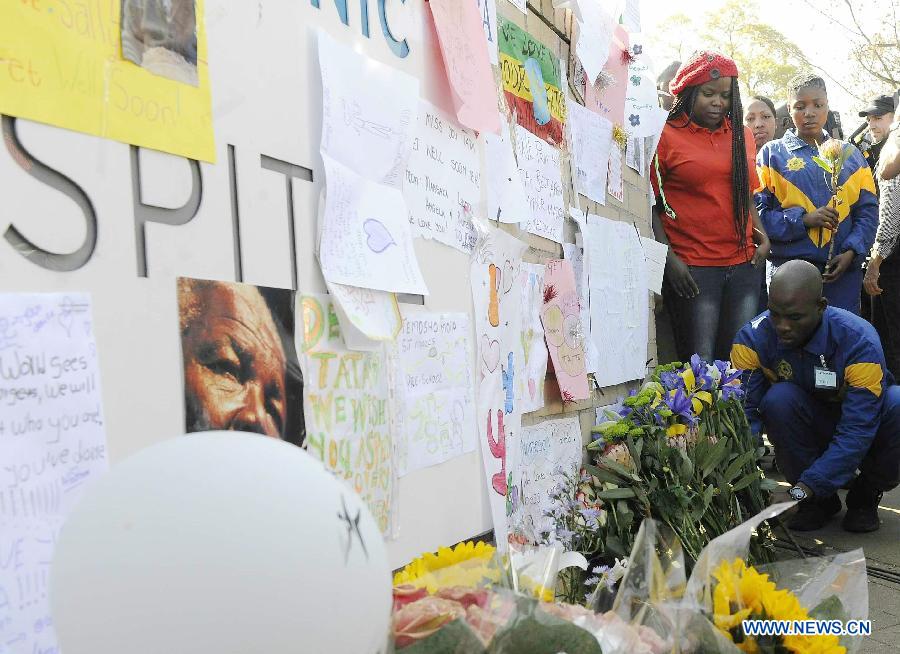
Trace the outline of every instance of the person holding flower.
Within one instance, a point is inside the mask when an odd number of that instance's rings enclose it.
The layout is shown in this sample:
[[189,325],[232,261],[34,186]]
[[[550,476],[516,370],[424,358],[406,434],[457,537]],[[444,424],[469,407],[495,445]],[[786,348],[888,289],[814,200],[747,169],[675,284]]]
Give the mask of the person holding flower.
[[[878,218],[878,202],[873,175],[863,156],[856,148],[829,137],[824,128],[829,112],[826,84],[820,77],[806,74],[793,79],[790,89],[789,106],[795,128],[787,131],[781,139],[764,145],[757,156],[760,184],[755,196],[758,211],[772,244],[771,255],[773,271],[791,259],[807,260],[817,266],[824,276],[826,297],[830,305],[859,313],[863,275],[862,263],[872,247]],[[834,174],[822,168],[832,162],[839,167]]]
[[752,132],[742,124],[743,112],[738,85],[738,68],[733,60],[716,52],[700,51],[682,65],[669,86],[675,100],[660,139],[650,178],[657,201],[652,214],[655,239],[670,246],[665,271],[664,301],[671,318],[679,358],[686,361],[694,353],[706,360],[726,359],[732,339],[739,327],[757,313],[763,267],[770,246],[750,193],[758,186]]
[[836,490],[851,482],[846,499],[847,511],[843,521],[845,531],[867,532],[879,529],[878,505],[883,493],[900,485],[900,388],[887,368],[879,337],[871,325],[856,314],[829,305],[823,294],[823,279],[817,267],[809,262],[795,260],[778,267],[770,285],[769,310],[746,325],[737,335],[730,358],[735,367],[749,372],[745,394],[745,412],[755,435],[764,428],[775,448],[776,462],[792,486],[790,495],[800,502],[798,511],[789,524],[790,529],[805,531],[822,528],[843,506]]

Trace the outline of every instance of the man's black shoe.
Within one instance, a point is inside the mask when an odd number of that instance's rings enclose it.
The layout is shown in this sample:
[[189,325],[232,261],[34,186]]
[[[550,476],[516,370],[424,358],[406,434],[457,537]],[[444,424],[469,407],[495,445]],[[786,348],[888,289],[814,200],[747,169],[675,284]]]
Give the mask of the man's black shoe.
[[842,523],[843,529],[850,532],[863,533],[875,531],[880,528],[880,521],[877,510],[878,505],[881,500],[883,493],[868,484],[865,477],[861,475],[853,483],[846,497],[847,511]]
[[834,494],[820,500],[813,498],[805,500],[799,503],[797,512],[788,523],[788,528],[794,531],[810,531],[822,529],[831,517],[840,511],[842,507],[840,498]]

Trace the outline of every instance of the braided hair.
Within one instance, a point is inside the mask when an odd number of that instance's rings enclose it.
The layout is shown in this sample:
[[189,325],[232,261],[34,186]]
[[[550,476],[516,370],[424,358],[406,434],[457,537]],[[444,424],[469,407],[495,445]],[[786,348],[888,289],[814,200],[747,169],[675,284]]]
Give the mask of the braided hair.
[[[731,82],[731,98],[730,107],[725,116],[731,120],[732,132],[732,187],[733,221],[736,238],[742,250],[747,250],[746,233],[750,213],[749,192],[749,173],[743,124],[743,109],[737,77],[732,77]],[[677,128],[686,128],[693,118],[693,110],[700,86],[689,86],[676,98],[666,122],[683,119],[682,124],[672,125]]]

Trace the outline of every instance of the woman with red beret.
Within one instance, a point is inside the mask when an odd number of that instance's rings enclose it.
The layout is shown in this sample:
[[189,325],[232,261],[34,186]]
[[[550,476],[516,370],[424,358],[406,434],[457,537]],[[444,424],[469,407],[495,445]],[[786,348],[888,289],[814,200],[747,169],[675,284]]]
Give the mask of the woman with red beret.
[[770,243],[760,220],[751,193],[758,186],[753,133],[742,125],[743,114],[737,79],[738,71],[734,60],[714,52],[697,52],[679,69],[669,88],[676,97],[660,139],[650,180],[657,200],[653,210],[653,226],[656,239],[670,246],[665,269],[664,301],[671,316],[679,358],[686,360],[695,352],[708,361],[728,358],[733,338],[739,329],[756,315],[764,266]]

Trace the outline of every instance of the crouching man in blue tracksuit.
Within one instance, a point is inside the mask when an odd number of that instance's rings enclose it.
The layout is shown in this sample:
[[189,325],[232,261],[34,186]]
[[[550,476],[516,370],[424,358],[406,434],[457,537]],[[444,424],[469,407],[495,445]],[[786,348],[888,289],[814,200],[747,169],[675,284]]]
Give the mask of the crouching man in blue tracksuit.
[[[876,508],[884,492],[900,484],[900,390],[887,369],[879,337],[870,324],[849,311],[828,306],[823,294],[823,281],[817,266],[796,259],[779,267],[770,285],[768,310],[743,327],[736,337],[731,354],[733,366],[750,372],[748,376],[745,408],[755,436],[760,434],[763,426],[774,445],[777,464],[791,485],[790,496],[800,501],[798,511],[789,524],[789,528],[803,531],[819,529],[843,507],[835,491],[851,481],[843,527],[850,532],[876,531],[880,525]],[[857,468],[861,474],[853,481]]]

